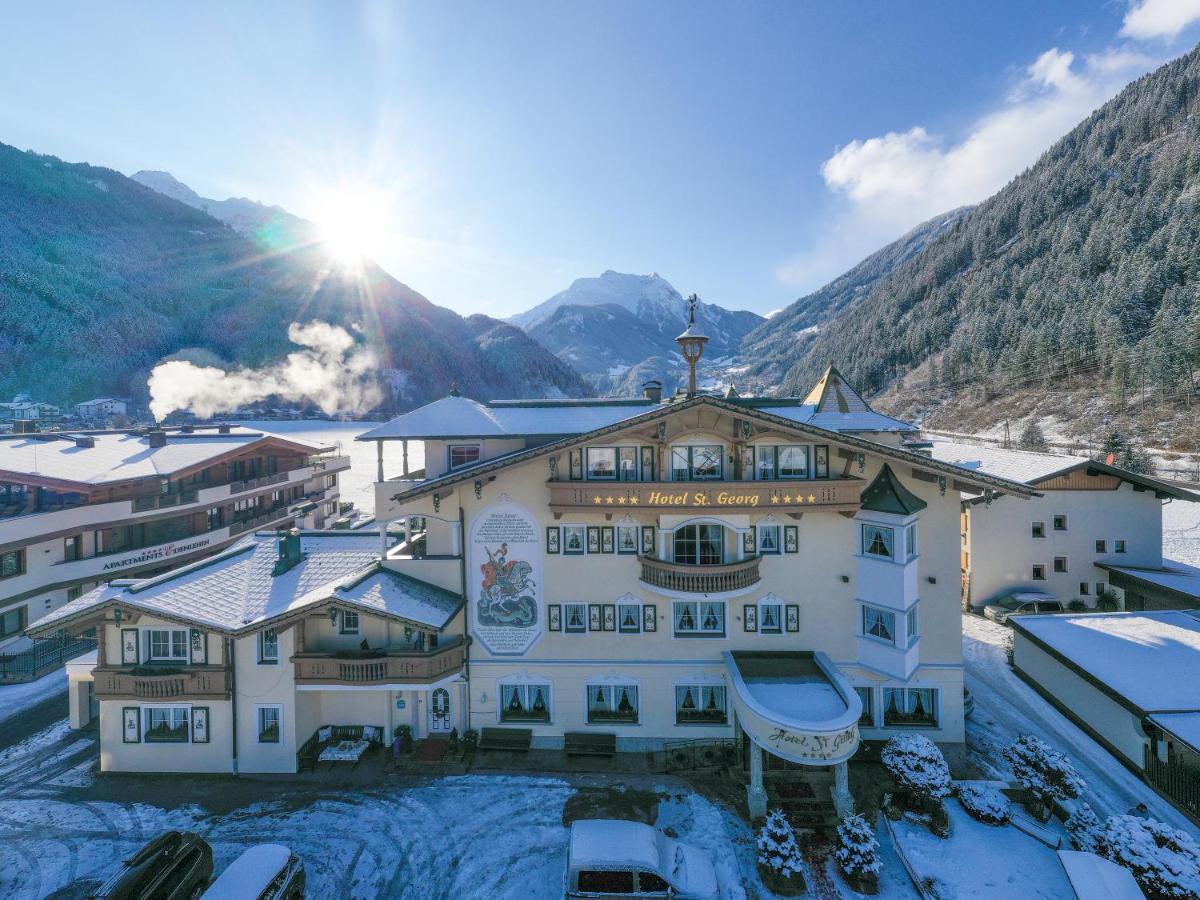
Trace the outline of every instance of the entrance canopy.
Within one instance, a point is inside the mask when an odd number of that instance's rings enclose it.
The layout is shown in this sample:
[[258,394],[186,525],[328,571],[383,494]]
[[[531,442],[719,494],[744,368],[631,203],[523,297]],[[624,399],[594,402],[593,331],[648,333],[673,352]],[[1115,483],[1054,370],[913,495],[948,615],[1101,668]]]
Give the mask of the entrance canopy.
[[756,745],[783,759],[806,765],[832,765],[847,761],[859,747],[858,722],[863,710],[857,694],[824,653],[811,651],[789,652],[725,651],[724,655],[734,689],[733,698],[738,724]]

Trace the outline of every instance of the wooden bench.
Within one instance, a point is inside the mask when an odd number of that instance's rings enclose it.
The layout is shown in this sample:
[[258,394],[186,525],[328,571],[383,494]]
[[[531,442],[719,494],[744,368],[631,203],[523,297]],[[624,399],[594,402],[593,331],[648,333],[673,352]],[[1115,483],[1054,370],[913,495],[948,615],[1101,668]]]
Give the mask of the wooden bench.
[[612,757],[616,751],[616,735],[612,733],[592,732],[569,732],[564,734],[564,748],[567,755],[583,755]]
[[533,734],[532,729],[491,727],[484,727],[481,731],[477,749],[484,751],[496,751],[527,752],[531,746]]

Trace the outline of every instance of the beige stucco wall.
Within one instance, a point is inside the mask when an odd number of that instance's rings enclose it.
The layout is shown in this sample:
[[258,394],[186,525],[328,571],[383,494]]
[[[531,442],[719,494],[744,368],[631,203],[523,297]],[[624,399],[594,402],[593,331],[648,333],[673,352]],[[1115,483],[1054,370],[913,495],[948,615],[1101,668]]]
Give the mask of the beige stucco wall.
[[[1095,605],[1095,583],[1108,584],[1108,572],[1095,566],[1096,562],[1156,568],[1162,563],[1162,506],[1151,491],[1135,492],[1132,485],[1124,483],[1116,490],[1075,491],[1063,490],[1047,491],[1040,497],[1023,500],[1013,497],[1000,497],[989,506],[979,503],[969,506],[969,539],[972,606],[981,607],[1007,588],[1027,587],[1052,593],[1065,604],[1078,598],[1090,606]],[[1068,573],[1054,573],[1053,563],[1056,556],[1068,557]],[[1067,531],[1053,530],[1053,516],[1067,514]],[[1033,538],[1031,527],[1034,521],[1045,522],[1045,538]],[[1045,565],[1046,581],[1033,581],[1032,565]],[[1126,553],[1114,553],[1116,539],[1126,540]],[[1096,553],[1095,540],[1107,541],[1107,553]],[[1081,596],[1078,583],[1089,582],[1089,595]]]
[[1096,732],[1134,766],[1140,769],[1144,764],[1143,748],[1149,745],[1149,740],[1141,729],[1139,717],[1109,697],[1085,679],[1057,661],[1019,632],[1014,630],[1014,666],[1055,698],[1060,705],[1070,710]]

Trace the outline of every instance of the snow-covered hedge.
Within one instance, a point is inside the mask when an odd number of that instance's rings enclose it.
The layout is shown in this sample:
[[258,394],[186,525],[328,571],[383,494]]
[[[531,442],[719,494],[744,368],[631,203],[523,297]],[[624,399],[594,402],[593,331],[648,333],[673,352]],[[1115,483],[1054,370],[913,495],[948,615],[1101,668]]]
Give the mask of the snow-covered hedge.
[[781,877],[790,878],[800,873],[802,868],[802,856],[793,828],[782,811],[777,809],[769,812],[757,842],[759,864]]
[[963,783],[955,786],[955,792],[962,806],[973,818],[986,824],[999,825],[1009,821],[1009,800],[995,785]]
[[1152,900],[1159,898],[1187,898],[1191,900],[1200,897],[1200,846],[1186,833],[1159,822],[1128,815],[1118,815],[1108,818],[1099,836],[1098,852],[1114,862],[1131,870],[1144,893]]
[[917,796],[937,800],[942,799],[949,795],[951,788],[950,772],[942,752],[929,738],[918,734],[902,734],[890,738],[885,745],[881,755],[882,762],[901,789]]
[[1022,735],[1004,754],[1019,784],[1030,792],[1040,804],[1049,806],[1052,802],[1078,798],[1086,786],[1067,757],[1034,735]]
[[1073,845],[1077,850],[1088,852],[1098,852],[1098,847],[1102,826],[1101,822],[1091,806],[1085,801],[1080,801],[1064,824]]
[[836,861],[843,872],[854,885],[864,892],[875,893],[878,889],[878,873],[882,868],[882,862],[878,853],[878,846],[873,827],[860,815],[849,815],[844,818],[838,827],[839,844],[834,854]]

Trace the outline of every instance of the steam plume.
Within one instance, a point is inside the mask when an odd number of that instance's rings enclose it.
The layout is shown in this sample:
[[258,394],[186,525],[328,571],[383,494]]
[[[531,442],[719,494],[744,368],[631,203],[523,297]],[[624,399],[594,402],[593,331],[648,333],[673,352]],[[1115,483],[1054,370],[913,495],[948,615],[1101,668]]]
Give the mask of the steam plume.
[[288,339],[303,348],[289,354],[283,362],[260,369],[243,368],[232,372],[179,360],[162,363],[155,367],[148,380],[151,413],[159,420],[175,410],[188,409],[202,419],[274,396],[293,402],[307,400],[315,403],[328,415],[363,412],[377,405],[382,399],[381,389],[370,377],[377,364],[372,352],[356,346],[353,336],[342,327],[318,321],[303,325],[294,322],[289,328]]

